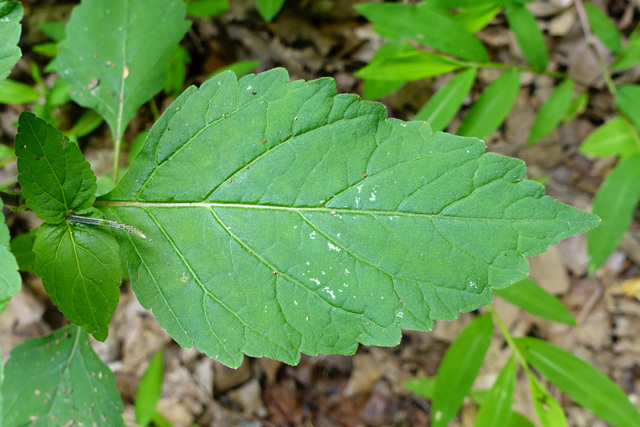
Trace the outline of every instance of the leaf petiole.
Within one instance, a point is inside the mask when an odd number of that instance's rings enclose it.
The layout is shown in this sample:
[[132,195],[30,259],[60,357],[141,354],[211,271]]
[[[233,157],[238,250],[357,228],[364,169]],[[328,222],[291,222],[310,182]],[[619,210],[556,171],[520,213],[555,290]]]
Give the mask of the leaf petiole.
[[103,219],[86,217],[74,215],[67,215],[66,220],[70,222],[107,226],[126,231],[131,234],[142,239],[146,239],[146,235],[138,229],[132,225],[124,224],[114,221]]

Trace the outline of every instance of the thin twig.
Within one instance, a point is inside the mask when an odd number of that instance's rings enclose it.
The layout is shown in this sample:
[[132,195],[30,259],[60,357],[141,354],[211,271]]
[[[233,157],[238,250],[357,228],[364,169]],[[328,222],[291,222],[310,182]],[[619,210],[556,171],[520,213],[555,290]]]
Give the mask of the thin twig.
[[583,2],[582,0],[575,0],[575,4],[579,19],[587,44],[593,53],[608,90],[615,98],[617,90],[611,76],[605,60],[600,53],[595,42],[596,38],[591,29]]

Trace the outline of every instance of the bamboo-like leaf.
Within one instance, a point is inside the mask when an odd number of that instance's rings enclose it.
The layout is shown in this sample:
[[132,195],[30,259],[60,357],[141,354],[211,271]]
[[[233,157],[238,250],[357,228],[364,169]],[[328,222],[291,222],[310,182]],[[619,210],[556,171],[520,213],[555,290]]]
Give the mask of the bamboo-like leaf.
[[153,419],[156,412],[156,406],[161,394],[164,373],[163,356],[162,350],[159,350],[152,358],[146,370],[141,379],[136,395],[135,407],[136,421],[138,425],[145,427],[150,424]]
[[574,326],[576,324],[575,320],[569,311],[559,299],[547,292],[537,284],[529,279],[526,279],[507,288],[494,291],[496,295],[505,300],[537,316],[554,321]]
[[632,67],[640,62],[640,37],[636,37],[634,38],[630,38],[626,46],[622,50],[616,58],[611,64],[611,70],[618,71],[625,70]]
[[265,21],[270,21],[276,16],[283,6],[286,0],[255,0],[256,6],[258,11]]
[[630,401],[623,391],[605,375],[593,366],[570,353],[543,340],[528,337],[516,339],[516,344],[527,360],[541,374],[566,394],[582,406],[588,409],[607,422],[618,427],[634,427],[640,425],[640,413]]
[[26,84],[8,79],[6,80],[0,81],[0,104],[22,104],[34,102],[40,98],[41,94],[30,86]]
[[640,154],[640,137],[637,130],[623,117],[617,117],[602,125],[592,132],[582,144],[578,150],[582,153],[600,157],[613,156],[619,156],[624,158]]
[[599,269],[616,248],[622,239],[624,233],[630,224],[637,206],[640,195],[640,154],[622,159],[605,180],[599,189],[593,203],[593,212],[600,216],[602,220],[601,226],[587,233],[587,250],[589,257],[589,272],[591,276]]
[[459,410],[465,397],[469,391],[481,367],[490,343],[493,330],[493,324],[489,314],[484,314],[473,320],[458,336],[446,352],[438,368],[433,395],[431,413],[431,425],[435,427],[446,426]]
[[512,413],[511,408],[515,386],[516,374],[516,366],[515,361],[512,357],[504,366],[499,375],[480,408],[474,426],[477,427],[500,427],[509,425]]
[[5,380],[2,384],[2,393],[4,397],[4,425],[9,426],[36,425],[41,426],[68,426],[72,425],[125,426],[122,417],[124,405],[116,387],[115,377],[106,365],[101,361],[92,348],[87,333],[76,326],[67,326],[45,337],[27,339],[12,350],[11,355],[5,366]]
[[640,108],[638,108],[638,101],[640,98],[640,85],[632,84],[619,86],[616,96],[616,103],[621,112],[629,118],[634,125],[636,129],[640,130]]
[[568,427],[567,421],[562,408],[556,400],[540,383],[532,373],[528,372],[527,375],[533,403],[539,420],[542,427]]
[[441,12],[436,8],[387,3],[378,4],[361,4],[354,6],[361,14],[374,24],[374,28],[385,37],[398,39],[405,38],[410,38],[424,45],[429,46],[459,58],[473,61],[484,62],[488,61],[489,57],[486,49],[482,43],[470,33],[453,22],[446,13]]
[[474,136],[483,139],[487,137],[502,124],[514,104],[518,94],[519,88],[519,73],[513,69],[505,72],[487,87],[465,116],[461,125],[456,134],[463,136]]
[[18,45],[21,33],[21,27],[20,22],[23,16],[23,9],[22,5],[19,1],[5,0],[0,0],[0,82],[8,76],[14,66],[21,57],[21,51]]
[[502,288],[525,278],[528,272],[527,257],[544,251],[548,245],[597,225],[598,218],[545,197],[542,185],[524,180],[525,168],[522,161],[484,152],[484,144],[479,140],[432,132],[427,123],[387,120],[384,106],[349,95],[337,95],[332,79],[290,82],[286,70],[276,69],[257,75],[248,75],[238,81],[232,72],[221,73],[198,89],[189,88],[171,105],[150,131],[144,146],[116,188],[96,203],[109,218],[139,227],[148,237],[145,241],[116,232],[127,259],[133,289],[144,307],[151,308],[161,325],[183,346],[195,346],[226,364],[238,367],[245,354],[270,357],[296,364],[301,353],[354,353],[358,344],[397,345],[402,329],[431,329],[433,319],[450,319],[492,301],[491,288]]
[[140,107],[163,88],[168,69],[168,60],[180,40],[190,26],[189,21],[185,20],[186,10],[182,0],[85,0],[75,8],[66,27],[66,37],[59,45],[58,64],[57,69],[63,79],[70,85],[72,99],[82,106],[94,109],[102,115],[109,125],[116,141],[116,149],[119,153],[118,144],[128,124]]
[[614,23],[610,20],[608,16],[599,9],[591,2],[585,2],[584,6],[591,28],[595,34],[610,51],[617,53],[622,49],[622,38]]
[[3,203],[0,198],[0,313],[5,309],[10,299],[16,295],[20,289],[22,280],[18,270],[18,265],[16,259],[10,250],[10,235],[9,230],[4,220],[4,216],[2,212]]
[[434,53],[421,51],[412,51],[395,54],[379,61],[372,62],[363,68],[354,73],[358,77],[365,79],[369,79],[394,82],[401,81],[412,81],[443,74],[456,70],[464,66],[464,64],[446,57]]
[[561,121],[570,105],[574,85],[572,79],[564,79],[553,91],[540,109],[532,125],[527,142],[528,146],[543,138],[557,126]]
[[589,100],[589,96],[587,92],[583,92],[572,99],[569,106],[566,111],[563,118],[563,123],[567,124],[574,120],[578,115],[583,113],[586,109],[588,105]]
[[439,131],[444,129],[460,108],[464,99],[472,88],[477,72],[476,68],[470,68],[459,73],[450,81],[435,93],[416,115],[414,120],[422,120],[428,122],[434,131]]
[[[406,82],[402,80],[394,81],[390,81],[371,79],[365,79],[363,83],[363,97],[366,99],[379,99],[397,90],[405,84]],[[416,49],[409,43],[405,41],[399,41],[395,42],[391,42],[384,45],[375,53],[370,62],[377,62],[394,56],[398,54],[415,51]]]
[[527,8],[525,4],[516,1],[507,2],[505,10],[508,23],[510,28],[513,32],[518,43],[525,57],[533,67],[539,71],[544,71],[548,63],[548,54],[545,41],[543,34],[539,28],[535,17]]

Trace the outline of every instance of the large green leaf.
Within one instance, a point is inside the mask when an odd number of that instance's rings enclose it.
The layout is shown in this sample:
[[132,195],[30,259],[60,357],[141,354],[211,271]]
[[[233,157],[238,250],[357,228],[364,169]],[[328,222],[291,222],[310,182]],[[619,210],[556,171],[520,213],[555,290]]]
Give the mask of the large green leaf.
[[430,46],[443,52],[464,59],[481,62],[488,61],[489,57],[486,49],[482,43],[470,33],[451,20],[447,14],[441,12],[436,8],[387,3],[379,4],[360,4],[355,7],[361,14],[374,24],[374,28],[384,36],[392,38],[410,38],[426,46]]
[[73,11],[66,28],[66,37],[59,45],[58,70],[63,79],[70,85],[72,98],[76,103],[99,112],[108,123],[117,141],[121,138],[127,125],[136,113],[138,108],[163,88],[168,69],[168,60],[191,23],[185,19],[186,12],[183,0],[84,0]]
[[469,391],[483,363],[484,358],[489,347],[493,330],[493,323],[489,314],[484,314],[475,319],[458,335],[445,354],[438,368],[435,385],[433,391],[431,418],[431,426],[436,427],[446,426],[459,410],[465,397]]
[[96,203],[108,217],[139,227],[149,238],[144,241],[117,233],[127,259],[132,285],[142,305],[153,310],[160,324],[183,346],[194,346],[228,365],[239,366],[243,353],[297,363],[301,353],[354,353],[358,343],[395,346],[401,339],[401,328],[429,330],[433,319],[450,319],[492,301],[491,288],[502,288],[525,278],[529,268],[525,257],[544,251],[548,245],[596,226],[599,219],[547,197],[541,184],[524,180],[524,162],[487,152],[482,141],[432,132],[426,123],[387,119],[384,107],[349,94],[337,95],[332,79],[289,82],[286,70],[277,69],[237,80],[232,72],[221,73],[198,89],[190,87],[170,106],[151,130],[142,149],[117,187]]
[[607,422],[617,427],[635,427],[640,425],[640,413],[620,388],[604,374],[588,363],[570,353],[543,340],[526,337],[515,340],[518,347],[532,366],[552,383],[578,403],[588,409]]
[[64,222],[56,225],[42,224],[33,247],[36,257],[36,272],[42,279],[45,289],[52,300],[71,322],[83,327],[97,339],[103,341],[107,338],[108,325],[117,305],[121,280],[121,269],[118,245],[109,228]]
[[20,289],[21,283],[21,277],[18,271],[18,265],[16,259],[10,250],[10,235],[9,230],[4,220],[4,216],[2,212],[3,203],[0,198],[0,312],[2,312],[11,298],[17,294]]
[[513,32],[518,43],[521,48],[524,55],[534,68],[540,71],[544,71],[548,63],[548,54],[545,41],[543,34],[539,28],[535,17],[527,8],[524,4],[518,1],[511,1],[507,3],[505,10],[508,23],[510,28]]
[[596,229],[590,231],[587,235],[587,250],[589,257],[589,272],[592,276],[598,268],[600,268],[617,247],[631,222],[640,197],[640,155],[636,155],[621,160],[605,180],[599,189],[593,203],[593,212],[602,217],[602,224]]
[[21,49],[17,46],[21,33],[21,27],[20,22],[23,16],[23,8],[21,3],[17,1],[7,0],[0,0],[0,81],[6,78],[15,64],[17,63],[21,56]]
[[431,126],[434,131],[439,131],[444,129],[460,108],[464,99],[468,94],[472,87],[476,77],[477,71],[475,68],[470,68],[459,73],[454,77],[444,86],[435,93],[416,115],[414,120],[420,120],[427,121]]
[[487,87],[465,116],[461,125],[457,133],[462,136],[473,136],[484,139],[500,126],[509,113],[517,97],[519,89],[519,73],[515,70],[511,70],[505,72]]
[[43,221],[50,223],[61,223],[69,214],[86,212],[90,208],[95,198],[96,187],[95,177],[78,146],[52,126],[28,112],[24,112],[20,116],[15,146],[19,174],[18,178],[28,205]]
[[4,425],[9,426],[29,425],[40,426],[69,426],[73,425],[124,426],[122,415],[124,407],[122,400],[116,388],[116,382],[113,374],[92,349],[87,333],[74,326],[67,326],[45,337],[28,339],[13,349],[5,367],[5,380],[2,385],[2,393],[4,397]]

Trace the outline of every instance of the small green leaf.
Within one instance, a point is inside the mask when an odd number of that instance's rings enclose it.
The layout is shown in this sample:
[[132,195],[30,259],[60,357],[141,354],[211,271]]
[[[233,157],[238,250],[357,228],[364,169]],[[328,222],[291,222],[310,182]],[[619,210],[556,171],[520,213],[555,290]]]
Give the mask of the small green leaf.
[[55,42],[61,42],[65,37],[65,24],[61,22],[45,22],[38,25],[42,32]]
[[15,146],[19,174],[18,178],[28,205],[43,221],[50,223],[61,223],[70,213],[81,213],[90,209],[93,202],[96,188],[95,177],[78,146],[70,141],[59,131],[31,113],[23,112],[20,116]]
[[421,3],[421,7],[423,5],[427,7],[431,3],[441,7],[444,7],[450,10],[463,9],[467,9],[475,7],[491,5],[494,6],[498,6],[503,4],[505,0],[429,0],[431,1]]
[[564,115],[563,119],[563,123],[567,124],[574,120],[578,115],[583,113],[586,109],[588,105],[589,100],[589,96],[587,92],[583,92],[572,99],[572,100]]
[[[22,281],[20,274],[18,272],[18,265],[16,259],[10,250],[10,235],[2,210],[3,204],[0,198],[0,313],[5,309],[10,299],[14,297],[20,289]],[[0,365],[3,363],[0,360]]]
[[[370,79],[365,79],[363,83],[363,97],[366,99],[379,99],[397,90],[405,84],[406,82],[402,80],[396,81],[390,81]],[[416,50],[411,44],[405,41],[393,41],[384,45],[375,53],[370,62],[370,63],[379,62],[383,60],[394,56],[401,53],[412,52]]]
[[475,318],[458,336],[448,349],[443,358],[438,368],[433,394],[431,416],[431,425],[435,427],[446,426],[459,410],[465,397],[468,393],[481,367],[490,343],[493,330],[493,324],[489,314],[484,314]]
[[640,85],[628,84],[619,87],[616,96],[616,104],[622,113],[628,117],[634,125],[636,129],[640,130],[640,109],[638,105],[638,101],[640,98]]
[[14,66],[21,57],[21,51],[18,45],[21,33],[21,27],[20,22],[23,16],[23,5],[18,1],[4,0],[0,0],[0,82],[8,76]]
[[124,427],[123,415],[124,405],[117,389],[114,375],[95,353],[90,344],[89,337],[82,329],[70,325],[44,337],[28,339],[11,351],[11,356],[5,366],[5,380],[2,384],[2,393],[4,397],[4,425],[9,426],[29,425],[48,426],[86,425]]
[[136,395],[135,408],[136,422],[141,426],[145,427],[149,425],[153,419],[156,411],[156,406],[161,394],[164,372],[162,349],[154,355],[141,379]]
[[149,129],[145,129],[139,133],[131,144],[129,151],[129,163],[133,162],[135,158],[140,151],[143,145],[145,140],[149,133]]
[[70,139],[77,139],[89,134],[99,127],[104,121],[102,117],[98,113],[93,110],[86,110],[80,117],[71,129],[67,133]]
[[504,366],[481,406],[474,425],[476,427],[503,427],[509,424],[512,414],[511,408],[515,386],[516,372],[516,366],[515,361],[512,356]]
[[470,33],[474,34],[487,26],[497,15],[501,11],[503,7],[500,1],[488,2],[484,4],[475,5],[451,16],[452,21]]
[[156,0],[152,2],[145,0],[84,0],[80,5],[75,7],[66,28],[67,37],[59,44],[58,64],[57,69],[63,79],[69,83],[73,100],[82,106],[93,109],[102,115],[109,125],[116,140],[121,139],[127,125],[140,107],[163,88],[168,69],[168,59],[175,49],[177,44],[190,26],[190,22],[185,19],[186,11],[182,0]]
[[379,61],[373,62],[353,74],[358,77],[365,79],[380,80],[397,82],[398,81],[412,81],[447,73],[463,67],[464,64],[446,57],[434,53],[421,51],[413,51],[394,55]]
[[552,395],[548,392],[530,372],[527,372],[532,399],[539,420],[542,427],[568,427],[567,421],[562,408]]
[[593,206],[593,212],[602,218],[602,222],[599,227],[587,233],[587,250],[589,257],[589,274],[593,275],[598,268],[600,268],[617,247],[631,222],[640,197],[640,155],[635,155],[621,160],[604,181],[594,199]]
[[537,316],[554,321],[574,326],[576,325],[575,320],[569,311],[560,300],[546,291],[534,282],[528,279],[526,279],[507,288],[494,291],[496,295],[512,304],[521,308]]
[[574,85],[572,79],[565,79],[556,87],[542,106],[539,111],[532,125],[527,142],[528,146],[543,138],[557,126],[561,121],[570,105]]
[[637,427],[640,423],[640,413],[620,388],[604,374],[588,363],[568,352],[540,339],[527,337],[515,339],[516,344],[527,360],[535,369],[557,387],[579,404],[607,422],[618,427]]
[[27,233],[22,234],[12,239],[10,244],[11,250],[15,257],[19,267],[19,270],[23,272],[35,272],[35,255],[33,252],[33,247],[38,230],[38,228],[34,228]]
[[222,67],[211,74],[210,78],[219,74],[225,71],[233,71],[238,78],[244,76],[252,71],[262,63],[258,60],[243,60],[241,61],[237,61],[224,67]]
[[617,117],[602,125],[593,131],[582,144],[579,149],[581,153],[598,157],[615,156],[620,156],[624,158],[640,154],[640,138],[636,129],[623,117]]
[[640,37],[636,37],[634,38],[630,38],[628,42],[626,47],[622,50],[610,66],[613,71],[620,71],[625,70],[634,66],[640,62]]
[[432,399],[436,381],[436,377],[417,377],[403,382],[403,384],[406,388],[412,392],[417,394],[427,399]]
[[272,20],[276,16],[283,6],[286,0],[255,0],[256,6],[260,14],[264,20],[268,22]]
[[49,57],[53,57],[57,55],[57,43],[40,43],[42,44],[35,45],[32,47],[32,51]]
[[473,136],[484,139],[500,126],[507,116],[516,100],[519,89],[519,73],[515,70],[510,70],[505,72],[487,87],[465,116],[457,133],[462,136]]
[[[523,415],[519,413],[514,411],[511,415],[510,423],[507,425],[510,427],[535,427],[535,425],[527,418]],[[545,427],[547,426],[542,426]]]
[[548,245],[597,225],[597,218],[544,196],[543,186],[525,179],[524,162],[486,152],[482,141],[432,131],[426,123],[388,119],[382,104],[361,100],[354,94],[337,95],[334,80],[290,81],[285,69],[276,69],[238,80],[231,71],[212,78],[199,88],[189,87],[154,124],[140,152],[115,189],[95,203],[111,219],[136,226],[149,237],[146,241],[115,233],[126,255],[133,288],[143,306],[152,310],[161,325],[183,346],[193,346],[228,365],[239,366],[244,353],[298,363],[300,352],[353,354],[360,342],[370,345],[397,345],[403,329],[430,330],[433,319],[448,319],[491,302],[491,289],[502,288],[525,278],[529,272],[526,257],[542,252]]
[[543,34],[539,28],[535,17],[527,8],[524,4],[513,2],[507,2],[505,11],[508,23],[510,28],[513,32],[518,43],[525,57],[533,67],[539,71],[543,71],[547,68],[548,60],[548,54],[545,41]]
[[225,12],[229,9],[229,0],[198,0],[190,2],[187,6],[187,14],[192,16],[199,17],[213,17],[221,14]]
[[609,18],[609,17],[593,4],[590,2],[585,2],[584,7],[588,18],[589,24],[594,33],[607,48],[614,53],[618,53],[622,47],[622,38],[614,23]]
[[[405,38],[410,38],[426,46],[430,46],[443,52],[464,59],[480,62],[485,62],[489,60],[487,51],[483,44],[470,33],[452,21],[448,14],[440,12],[436,8],[426,7],[418,7],[409,5],[388,3],[378,4],[361,4],[354,6],[361,14],[374,24],[374,29],[386,37],[398,39]],[[446,37],[441,36],[446,33]]]
[[184,88],[186,76],[186,67],[190,62],[191,59],[187,50],[179,44],[176,49],[169,59],[169,67],[166,79],[164,85],[164,89],[165,93],[177,96],[181,93]]
[[23,83],[12,80],[0,81],[0,104],[22,104],[34,102],[40,98],[41,94],[30,86]]
[[109,322],[118,302],[121,273],[119,247],[109,228],[64,222],[56,225],[43,224],[38,232],[33,249],[36,256],[36,273],[41,277],[46,291],[52,300],[71,322],[83,327],[98,340],[103,341],[107,338]]
[[468,94],[472,87],[476,77],[477,71],[475,68],[469,68],[459,73],[435,93],[416,115],[414,120],[422,120],[428,122],[434,131],[439,131],[444,129],[460,108],[464,99]]

